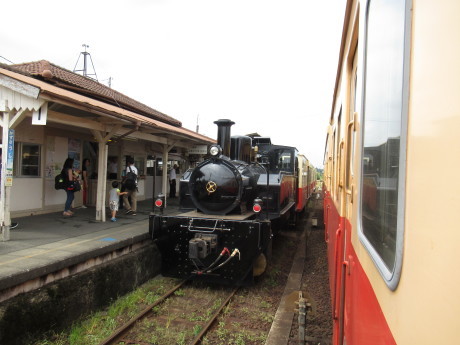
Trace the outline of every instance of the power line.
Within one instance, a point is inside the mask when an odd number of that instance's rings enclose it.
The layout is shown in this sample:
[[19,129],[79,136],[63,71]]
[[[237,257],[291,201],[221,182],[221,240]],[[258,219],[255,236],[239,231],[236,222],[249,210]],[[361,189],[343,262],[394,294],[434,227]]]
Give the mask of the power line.
[[12,64],[15,64],[13,62],[6,58],[2,56],[0,56],[0,58],[1,58],[7,61]]

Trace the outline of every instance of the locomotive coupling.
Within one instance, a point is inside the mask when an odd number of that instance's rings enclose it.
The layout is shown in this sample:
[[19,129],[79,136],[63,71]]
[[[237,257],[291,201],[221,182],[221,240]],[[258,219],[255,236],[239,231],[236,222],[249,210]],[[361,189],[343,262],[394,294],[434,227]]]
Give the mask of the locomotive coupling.
[[197,233],[194,238],[189,241],[189,259],[202,259],[206,258],[210,254],[216,252],[217,242],[218,237],[214,234]]

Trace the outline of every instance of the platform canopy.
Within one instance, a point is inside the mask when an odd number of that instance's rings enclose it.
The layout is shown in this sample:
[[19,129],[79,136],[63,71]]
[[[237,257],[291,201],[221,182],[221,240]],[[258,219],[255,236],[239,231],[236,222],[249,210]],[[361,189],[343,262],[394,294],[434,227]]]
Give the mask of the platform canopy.
[[[98,186],[96,206],[96,220],[105,221],[106,185],[108,144],[114,144],[122,140],[130,140],[147,142],[150,151],[160,153],[163,162],[168,162],[168,153],[174,148],[176,152],[191,153],[197,147],[203,147],[215,143],[213,139],[182,127],[182,123],[178,120],[154,109],[90,78],[75,73],[44,60],[14,65],[0,64],[0,111],[3,115],[0,124],[3,128],[2,137],[6,139],[11,131],[27,118],[31,118],[31,125],[39,125],[90,135],[99,145],[98,156]],[[3,228],[10,225],[9,210],[9,189],[2,181],[0,199],[0,219]],[[164,194],[167,189],[167,169],[163,169],[162,188]],[[2,156],[2,176],[8,176],[5,166],[8,160]]]
[[[41,61],[15,65],[0,65],[0,85],[12,88],[27,97],[38,100],[40,104],[47,102],[48,113],[46,121],[63,126],[103,132],[111,134],[109,139],[114,140],[120,137],[126,137],[179,147],[189,147],[202,144],[213,144],[215,140],[182,127],[181,122],[100,83],[90,78],[69,71],[46,61]],[[22,116],[31,116],[34,109],[24,108],[22,103],[16,96],[7,103],[7,108],[11,111],[17,111],[21,108],[27,110]]]

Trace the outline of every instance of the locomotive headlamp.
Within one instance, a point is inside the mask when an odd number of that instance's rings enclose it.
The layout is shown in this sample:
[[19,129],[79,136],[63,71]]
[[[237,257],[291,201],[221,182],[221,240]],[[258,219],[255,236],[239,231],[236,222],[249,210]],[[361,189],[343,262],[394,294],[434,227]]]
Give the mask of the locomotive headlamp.
[[258,198],[254,200],[253,210],[255,213],[259,213],[262,209],[262,200]]
[[159,194],[157,198],[154,203],[157,208],[159,209],[161,214],[163,214],[163,210],[165,205],[165,195],[163,194]]
[[212,156],[217,156],[221,154],[221,148],[219,146],[215,145],[213,145],[212,147],[211,145],[210,151],[209,151]]

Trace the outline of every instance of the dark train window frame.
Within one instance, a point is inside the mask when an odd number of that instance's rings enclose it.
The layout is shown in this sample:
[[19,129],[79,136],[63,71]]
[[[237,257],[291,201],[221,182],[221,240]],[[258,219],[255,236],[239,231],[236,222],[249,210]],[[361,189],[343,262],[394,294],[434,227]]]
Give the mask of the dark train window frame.
[[[389,289],[394,291],[397,287],[400,281],[402,266],[404,243],[405,192],[407,125],[409,94],[409,74],[410,52],[411,14],[412,0],[400,0],[405,11],[402,26],[402,70],[401,90],[400,125],[400,135],[397,190],[397,205],[395,247],[393,255],[393,266],[389,267],[366,234],[363,224],[363,197],[364,175],[364,152],[365,142],[366,112],[367,82],[366,77],[368,72],[367,67],[369,55],[368,46],[369,15],[372,3],[384,2],[384,0],[370,0],[366,2],[364,26],[364,50],[362,83],[363,87],[361,110],[363,115],[360,133],[362,138],[361,145],[360,193],[358,193],[359,202],[358,213],[358,227],[359,239],[369,254]],[[376,15],[383,13],[375,11],[371,14]],[[392,21],[386,20],[387,24]]]

